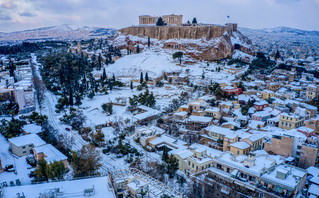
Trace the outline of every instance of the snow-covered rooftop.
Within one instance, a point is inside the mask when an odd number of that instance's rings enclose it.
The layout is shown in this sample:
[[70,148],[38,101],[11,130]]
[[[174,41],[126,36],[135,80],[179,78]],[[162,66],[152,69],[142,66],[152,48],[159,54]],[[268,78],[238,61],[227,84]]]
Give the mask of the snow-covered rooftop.
[[39,146],[46,144],[46,142],[41,139],[38,135],[34,134],[28,134],[30,135],[25,135],[13,138],[10,138],[8,141],[15,145],[19,147],[27,145],[32,144],[36,147]]

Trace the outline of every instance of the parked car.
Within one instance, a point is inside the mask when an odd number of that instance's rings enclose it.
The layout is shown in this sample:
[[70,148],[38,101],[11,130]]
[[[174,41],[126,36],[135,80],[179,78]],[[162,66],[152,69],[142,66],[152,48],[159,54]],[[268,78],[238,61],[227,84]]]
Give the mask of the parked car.
[[15,170],[14,166],[13,165],[13,164],[9,165],[6,165],[5,167],[5,171],[10,172],[14,172]]
[[70,131],[72,129],[68,128],[65,128],[66,131]]

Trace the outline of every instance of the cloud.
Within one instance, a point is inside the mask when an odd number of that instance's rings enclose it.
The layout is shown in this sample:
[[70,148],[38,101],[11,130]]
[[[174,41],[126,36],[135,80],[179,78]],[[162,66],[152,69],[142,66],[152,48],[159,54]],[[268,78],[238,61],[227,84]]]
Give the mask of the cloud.
[[0,20],[5,21],[9,21],[13,19],[11,17],[1,13],[0,11]]
[[26,17],[32,17],[37,15],[35,14],[33,14],[29,12],[25,11],[26,12],[19,13],[19,16]]
[[36,28],[46,26],[58,25],[64,23],[80,26],[84,25],[91,26],[123,28],[127,26],[138,25],[138,15],[148,14],[160,16],[166,14],[182,14],[184,22],[196,17],[197,21],[205,23],[222,24],[227,22],[226,16],[230,16],[231,22],[237,22],[239,26],[253,28],[263,28],[281,26],[288,26],[301,29],[315,30],[319,30],[319,25],[318,21],[319,17],[319,0],[196,0],[163,0],[159,1],[143,0],[118,0],[114,1],[110,0],[12,0],[0,0],[0,9],[5,8],[0,16],[0,26],[5,31],[11,31],[22,30],[26,28]]
[[2,0],[4,1],[1,5],[1,7],[5,8],[10,9],[16,8],[16,4],[13,2],[16,0]]

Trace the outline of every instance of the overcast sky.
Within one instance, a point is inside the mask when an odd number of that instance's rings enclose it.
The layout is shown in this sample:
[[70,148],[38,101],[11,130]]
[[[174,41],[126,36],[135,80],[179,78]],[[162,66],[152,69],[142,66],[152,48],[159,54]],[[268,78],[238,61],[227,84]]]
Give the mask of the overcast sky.
[[110,27],[119,28],[138,24],[138,16],[147,14],[149,15],[182,14],[184,23],[196,16],[198,22],[219,24],[223,24],[227,22],[227,16],[230,15],[230,22],[237,22],[240,27],[256,28],[255,29],[283,26],[309,30],[319,30],[319,0],[0,0],[0,32],[8,32],[64,24],[70,24],[78,26],[88,25],[89,26]]

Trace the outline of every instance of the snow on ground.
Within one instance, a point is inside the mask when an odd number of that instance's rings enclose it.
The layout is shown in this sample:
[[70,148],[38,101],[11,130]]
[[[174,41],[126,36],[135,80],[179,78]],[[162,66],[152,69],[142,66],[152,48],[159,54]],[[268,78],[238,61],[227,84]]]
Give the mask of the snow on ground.
[[27,165],[26,158],[28,156],[18,157],[16,158],[12,156],[9,152],[9,144],[8,142],[2,134],[0,134],[0,155],[3,168],[6,166],[4,165],[9,165],[13,164],[15,167],[17,174],[13,172],[6,172],[0,173],[0,183],[5,182],[9,185],[10,185],[10,181],[14,181],[14,183],[16,183],[16,179],[20,179],[22,185],[29,184],[31,184],[31,179],[28,175],[30,172],[34,170],[28,163]]
[[39,197],[39,193],[44,194],[50,192],[51,189],[58,188],[63,192],[63,197],[84,197],[84,189],[95,188],[95,194],[88,197],[94,197],[98,198],[103,197],[110,198],[115,197],[113,192],[109,189],[108,184],[108,177],[98,177],[96,178],[84,179],[78,180],[47,183],[35,185],[30,185],[13,187],[9,187],[5,188],[4,198],[8,198],[17,197],[17,193],[23,194],[27,197],[31,197],[32,198]]
[[129,76],[139,78],[141,72],[145,73],[148,72],[149,76],[154,78],[162,75],[163,72],[168,72],[179,71],[183,68],[176,65],[175,61],[173,61],[171,54],[162,52],[163,50],[156,51],[154,50],[149,50],[145,49],[142,53],[136,54],[127,55],[123,57],[118,60],[113,64],[111,64],[106,68],[106,72],[110,74],[114,74],[116,76]]

